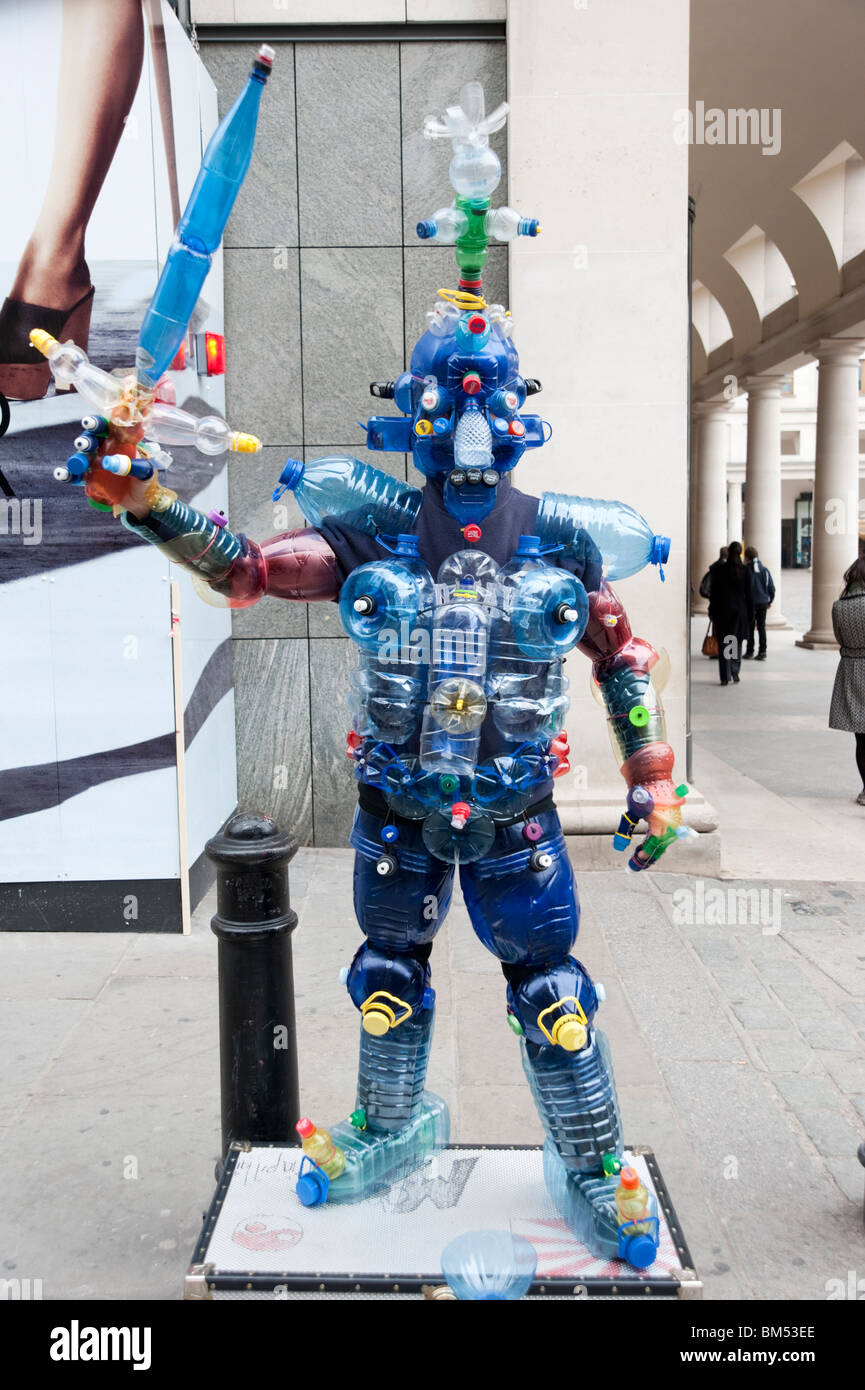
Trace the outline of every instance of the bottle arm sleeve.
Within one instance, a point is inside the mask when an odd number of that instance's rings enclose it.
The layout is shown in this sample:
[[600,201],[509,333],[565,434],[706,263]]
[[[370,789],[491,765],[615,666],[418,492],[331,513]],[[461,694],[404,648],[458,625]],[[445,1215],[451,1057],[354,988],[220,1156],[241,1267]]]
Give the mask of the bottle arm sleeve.
[[312,528],[280,534],[259,545],[217,523],[180,500],[165,493],[162,510],[152,510],[142,521],[125,512],[121,518],[126,528],[163,551],[173,561],[196,573],[232,607],[248,607],[266,595],[301,601],[330,601],[338,596],[342,577],[337,557],[322,535]]
[[651,670],[658,659],[658,653],[647,641],[633,636],[626,613],[616,594],[605,582],[589,595],[589,620],[579,647],[592,661],[593,673],[607,710],[613,742],[618,750],[621,773],[630,787],[649,784],[656,804],[679,805],[682,799],[675,793],[673,781],[673,750],[666,741],[666,728],[662,704],[651,678]]

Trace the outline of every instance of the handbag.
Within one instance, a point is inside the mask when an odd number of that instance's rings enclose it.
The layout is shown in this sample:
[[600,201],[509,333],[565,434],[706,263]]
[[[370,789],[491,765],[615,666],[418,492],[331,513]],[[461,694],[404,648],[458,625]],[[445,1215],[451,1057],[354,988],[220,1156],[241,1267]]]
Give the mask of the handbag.
[[713,630],[713,623],[710,621],[703,641],[701,650],[703,655],[709,658],[717,658],[719,653],[718,640]]

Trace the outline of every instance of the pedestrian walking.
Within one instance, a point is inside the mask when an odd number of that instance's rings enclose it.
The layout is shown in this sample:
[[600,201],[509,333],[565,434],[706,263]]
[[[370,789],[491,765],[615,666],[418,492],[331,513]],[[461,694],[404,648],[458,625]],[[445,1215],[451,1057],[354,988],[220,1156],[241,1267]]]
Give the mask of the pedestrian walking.
[[739,542],[733,542],[727,547],[726,559],[721,558],[709,568],[709,614],[718,644],[719,677],[722,685],[739,682],[741,650],[748,631],[747,572],[742,560],[742,548]]
[[857,769],[863,785],[856,799],[858,805],[865,805],[865,556],[860,556],[844,574],[845,588],[832,607],[833,629],[840,648],[840,658],[832,695],[828,727],[854,733]]
[[[746,660],[754,657],[758,660],[766,660],[767,646],[765,625],[767,612],[775,597],[775,587],[770,571],[760,562],[757,549],[750,545],[745,552],[747,579],[747,597],[748,619],[747,636],[743,656]],[[755,626],[759,645],[755,654]]]

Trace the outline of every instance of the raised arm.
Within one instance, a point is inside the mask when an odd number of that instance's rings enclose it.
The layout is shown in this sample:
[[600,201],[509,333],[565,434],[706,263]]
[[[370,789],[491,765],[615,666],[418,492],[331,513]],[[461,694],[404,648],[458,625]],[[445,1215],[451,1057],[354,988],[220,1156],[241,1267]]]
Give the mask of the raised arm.
[[614,591],[604,582],[597,591],[589,593],[589,620],[579,648],[592,660],[594,677],[608,713],[612,737],[620,759],[620,770],[629,788],[642,787],[650,794],[655,806],[648,819],[649,837],[636,853],[637,867],[645,867],[667,849],[681,824],[681,804],[685,798],[676,791],[673,775],[674,752],[667,741],[663,707],[650,675],[659,655],[647,641],[633,636],[625,610]]

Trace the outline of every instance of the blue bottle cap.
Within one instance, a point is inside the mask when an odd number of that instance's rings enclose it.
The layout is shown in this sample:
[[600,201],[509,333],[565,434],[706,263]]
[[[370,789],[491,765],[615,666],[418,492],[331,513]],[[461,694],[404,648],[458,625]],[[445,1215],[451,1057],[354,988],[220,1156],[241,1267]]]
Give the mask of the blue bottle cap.
[[419,222],[416,227],[417,236],[421,239],[429,239],[435,235],[436,229],[436,223],[432,219]]
[[441,416],[433,420],[433,433],[439,436],[446,434],[450,432],[450,422],[449,418]]
[[654,535],[652,542],[652,548],[650,556],[650,563],[662,565],[667,563],[669,558],[671,543],[670,538],[659,535]]
[[302,462],[289,458],[286,463],[279,477],[279,482],[286,490],[293,490],[297,485],[304,473],[304,465]]
[[423,994],[422,1006],[424,1010],[429,1010],[434,1007],[436,995],[435,994],[435,990],[431,987],[426,987]]
[[387,825],[381,828],[380,837],[384,843],[392,843],[398,840],[399,836],[399,831],[397,826],[393,825]]
[[501,417],[497,417],[492,420],[492,427],[494,432],[500,435],[507,435],[509,428],[509,422]]
[[296,1185],[296,1194],[303,1205],[307,1207],[313,1207],[323,1203],[325,1196],[325,1192],[316,1170],[311,1170],[303,1173],[298,1179]]
[[84,454],[80,452],[75,452],[66,461],[66,466],[72,478],[82,477],[90,465],[90,459]]
[[517,546],[516,556],[528,556],[537,557],[541,556],[540,539],[537,535],[520,535]]
[[657,1252],[657,1245],[649,1235],[639,1234],[632,1237],[626,1241],[624,1255],[628,1262],[637,1269],[644,1269],[648,1267],[654,1262]]
[[408,533],[399,533],[397,536],[397,545],[395,554],[405,556],[419,556],[419,543],[416,535]]

